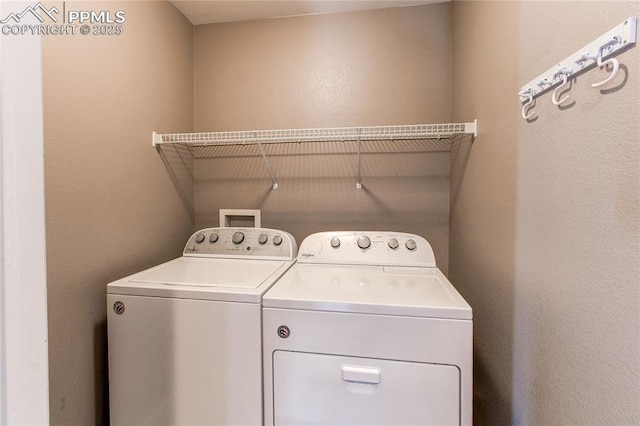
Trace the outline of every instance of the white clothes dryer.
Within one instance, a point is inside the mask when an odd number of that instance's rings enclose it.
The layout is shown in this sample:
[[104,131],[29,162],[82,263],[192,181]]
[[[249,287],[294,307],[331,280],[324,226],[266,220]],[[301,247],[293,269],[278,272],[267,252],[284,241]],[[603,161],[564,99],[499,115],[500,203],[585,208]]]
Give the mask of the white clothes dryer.
[[295,239],[284,231],[260,228],[209,228],[198,231],[189,238],[181,257],[111,283],[107,287],[110,417],[112,425],[262,425],[261,299],[264,293],[295,262],[297,247]]
[[263,336],[265,425],[432,425],[472,425],[472,309],[437,267],[432,249],[425,239],[410,233],[376,232],[327,232],[310,235],[301,243],[297,263],[263,296]]

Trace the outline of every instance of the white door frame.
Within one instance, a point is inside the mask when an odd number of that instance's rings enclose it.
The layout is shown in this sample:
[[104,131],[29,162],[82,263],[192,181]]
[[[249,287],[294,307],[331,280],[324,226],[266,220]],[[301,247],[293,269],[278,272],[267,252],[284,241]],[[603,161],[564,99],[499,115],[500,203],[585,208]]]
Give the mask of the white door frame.
[[[45,230],[44,199],[44,166],[41,41],[39,36],[0,35],[0,97],[1,101],[0,128],[0,425],[18,424],[41,425],[49,423],[47,317]],[[4,2],[0,3],[0,20],[12,12],[19,12],[32,3]]]

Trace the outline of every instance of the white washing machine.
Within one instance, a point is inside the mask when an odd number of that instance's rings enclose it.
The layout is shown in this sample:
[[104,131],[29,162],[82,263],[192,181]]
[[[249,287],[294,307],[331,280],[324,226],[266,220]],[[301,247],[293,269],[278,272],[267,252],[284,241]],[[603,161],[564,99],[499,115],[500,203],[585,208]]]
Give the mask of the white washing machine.
[[181,257],[109,284],[107,290],[109,359],[110,417],[112,425],[262,425],[262,399],[261,300],[263,295],[295,262],[297,247],[294,237],[283,231],[260,228],[211,228],[198,231],[190,237]]
[[472,425],[472,309],[436,266],[434,255],[428,242],[415,234],[376,232],[330,232],[314,234],[306,238],[300,246],[297,263],[263,296],[263,333],[265,424],[270,425]]

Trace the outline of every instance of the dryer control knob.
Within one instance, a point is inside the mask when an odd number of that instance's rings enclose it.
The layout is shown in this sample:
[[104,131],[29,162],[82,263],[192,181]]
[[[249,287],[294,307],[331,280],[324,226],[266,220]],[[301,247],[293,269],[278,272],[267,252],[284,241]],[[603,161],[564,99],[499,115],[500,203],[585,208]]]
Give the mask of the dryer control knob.
[[260,234],[258,238],[258,240],[259,244],[264,245],[268,240],[268,238],[266,234]]
[[335,237],[333,237],[330,242],[332,248],[337,248],[340,246],[341,242],[339,238]]
[[209,242],[212,243],[214,243],[218,241],[219,237],[217,233],[212,233],[209,238]]
[[239,232],[235,232],[232,236],[232,242],[235,244],[239,244],[243,241],[245,236],[244,235],[242,232],[238,231]]
[[388,244],[389,248],[393,249],[394,250],[398,248],[399,247],[399,243],[397,239],[393,238],[389,240]]
[[357,244],[359,248],[364,249],[366,249],[370,247],[371,243],[371,241],[369,237],[365,236],[360,236],[357,240]]
[[273,243],[274,245],[279,246],[283,241],[282,236],[278,235],[277,235],[273,237]]
[[413,239],[410,239],[406,241],[405,246],[408,250],[412,251],[416,249],[417,248],[417,244],[416,243]]
[[205,239],[205,235],[202,233],[198,233],[195,237],[195,241],[198,243],[202,243]]

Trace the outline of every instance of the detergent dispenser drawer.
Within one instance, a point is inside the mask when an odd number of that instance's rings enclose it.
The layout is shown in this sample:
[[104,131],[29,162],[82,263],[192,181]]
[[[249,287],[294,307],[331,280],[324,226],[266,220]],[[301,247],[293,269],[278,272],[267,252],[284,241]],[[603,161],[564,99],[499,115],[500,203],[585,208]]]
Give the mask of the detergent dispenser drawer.
[[274,351],[273,359],[274,424],[279,426],[309,424],[339,425],[460,425],[460,377],[458,367],[424,363],[285,351]]

